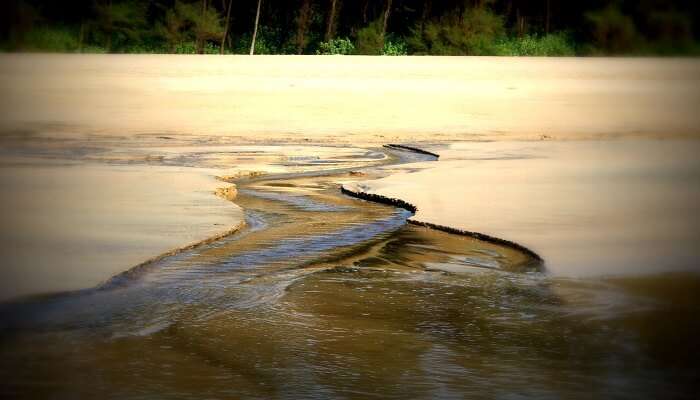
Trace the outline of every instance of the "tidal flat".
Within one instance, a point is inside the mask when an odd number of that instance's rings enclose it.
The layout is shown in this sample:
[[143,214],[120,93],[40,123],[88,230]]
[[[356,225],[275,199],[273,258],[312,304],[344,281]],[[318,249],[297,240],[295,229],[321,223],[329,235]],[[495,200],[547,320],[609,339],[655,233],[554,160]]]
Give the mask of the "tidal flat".
[[[689,103],[700,98],[696,60],[610,59],[412,59],[406,62],[361,58],[258,57],[94,56],[2,55],[0,83],[3,89],[0,179],[2,186],[2,266],[0,270],[0,394],[5,398],[592,398],[694,398],[700,374],[698,336],[700,173],[697,111]],[[417,212],[342,195],[341,186],[416,205]],[[409,219],[484,234],[504,241],[491,241],[410,224]],[[440,157],[384,146],[389,142],[431,151]]]

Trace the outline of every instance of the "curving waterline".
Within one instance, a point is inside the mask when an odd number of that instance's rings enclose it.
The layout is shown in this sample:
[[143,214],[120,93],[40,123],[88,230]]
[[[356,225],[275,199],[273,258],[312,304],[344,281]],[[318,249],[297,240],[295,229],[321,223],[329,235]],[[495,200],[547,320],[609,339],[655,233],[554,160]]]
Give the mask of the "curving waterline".
[[[173,256],[207,245],[238,233],[248,226],[245,218],[243,221],[227,230],[218,233],[212,236],[169,250],[130,267],[123,271],[115,274],[96,286],[91,288],[75,290],[70,292],[81,293],[89,291],[108,289],[115,288],[125,284],[134,276],[141,274],[144,271],[166,258]],[[349,167],[324,170],[320,170],[298,173],[276,174],[259,176],[259,175],[242,176],[237,179],[230,179],[223,177],[215,177],[225,182],[236,184],[242,181],[253,182],[262,180],[279,179],[284,177],[293,178],[304,176],[317,176],[328,175],[341,172],[349,172],[358,168]],[[222,195],[219,191],[227,188],[217,188],[214,194],[227,200],[233,202],[233,199],[228,199],[225,194]],[[386,164],[389,160],[384,152],[384,160]],[[244,192],[248,189],[243,189]]]
[[139,274],[149,267],[168,257],[176,255],[214,242],[239,232],[247,226],[247,222],[243,220],[235,226],[227,230],[210,237],[197,241],[188,244],[165,252],[150,258],[136,265],[131,267],[126,270],[116,274],[93,289],[109,289],[117,287],[122,284],[126,283],[132,276]]
[[[170,250],[146,260],[111,277],[93,289],[108,289],[117,287],[129,281],[131,277],[140,273],[164,259],[217,241],[239,232],[247,225],[245,220],[234,227],[210,237]],[[408,217],[407,223],[453,234],[471,237],[483,241],[511,248],[522,252],[532,258],[540,267],[544,262],[543,258],[532,250],[518,243],[477,232],[463,230],[456,228],[416,220]],[[416,206],[403,200],[360,191],[353,191],[341,185],[341,193],[356,198],[377,203],[389,205],[406,210],[414,214],[418,211]],[[440,155],[420,148],[398,144],[387,144],[382,147],[390,149],[431,156],[438,160]],[[289,174],[290,177],[322,175],[337,173],[341,171],[354,170],[354,168],[344,168],[346,169],[313,171],[306,173],[297,173]],[[248,181],[267,180],[273,178],[279,179],[281,176],[266,176],[253,178],[242,179]]]
[[384,147],[392,149],[403,150],[412,152],[420,154],[429,155],[434,157],[438,160],[440,156],[439,154],[428,151],[415,147],[397,144],[387,144],[382,147]]
[[[407,223],[432,229],[448,233],[470,237],[479,240],[511,248],[521,252],[532,258],[539,266],[543,266],[544,260],[539,254],[525,246],[515,242],[482,233],[421,221],[412,218],[408,218]],[[417,212],[418,208],[414,205],[404,200],[362,191],[355,191],[347,188],[341,184],[341,193],[359,199],[388,205],[404,209],[414,214]],[[434,156],[438,159],[439,155],[419,148],[395,144],[388,144],[383,147]]]

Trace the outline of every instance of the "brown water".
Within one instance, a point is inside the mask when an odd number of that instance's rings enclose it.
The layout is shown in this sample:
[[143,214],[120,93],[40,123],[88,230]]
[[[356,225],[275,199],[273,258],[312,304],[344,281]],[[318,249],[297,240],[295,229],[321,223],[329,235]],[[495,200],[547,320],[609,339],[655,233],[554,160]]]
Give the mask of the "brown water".
[[336,182],[368,178],[343,172],[335,175],[273,177],[239,182],[238,204],[246,210],[249,228],[237,234],[116,277],[99,288],[6,304],[0,308],[0,393],[7,398],[413,398],[660,398],[692,398],[699,372],[697,344],[700,278],[692,274],[605,279],[555,279],[540,270],[540,265],[516,250],[405,224],[408,212],[340,196]]

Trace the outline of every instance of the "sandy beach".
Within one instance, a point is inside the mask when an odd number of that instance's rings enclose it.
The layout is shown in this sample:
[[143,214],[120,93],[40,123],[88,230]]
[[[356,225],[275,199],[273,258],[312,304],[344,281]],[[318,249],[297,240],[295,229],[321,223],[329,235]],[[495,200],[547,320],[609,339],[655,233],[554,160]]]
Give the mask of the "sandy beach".
[[387,142],[486,139],[539,139],[543,134],[558,139],[633,136],[697,136],[700,125],[696,105],[700,103],[700,61],[693,59],[593,58],[388,57],[239,56],[115,55],[73,55],[5,54],[0,57],[0,89],[3,95],[0,105],[2,131],[40,134],[128,136],[145,133],[225,136],[243,142],[276,140],[383,144]]
[[[694,59],[598,58],[291,57],[4,54],[0,56],[0,211],[0,355],[0,396],[11,398],[139,398],[151,393],[170,398],[472,398],[686,397],[696,387],[698,326],[700,178],[700,62]],[[340,187],[400,199],[418,207],[416,212],[344,195]],[[410,219],[488,235],[499,240],[487,241],[407,223]],[[441,157],[384,147],[387,143],[415,146]]]
[[[241,178],[251,174],[274,174],[349,167],[382,161],[381,151],[360,161],[365,150],[354,145],[377,146],[390,142],[413,143],[442,154],[441,160],[382,169],[383,180],[360,183],[360,189],[413,201],[420,211],[413,219],[492,235],[529,246],[547,260],[549,271],[568,276],[682,270],[698,261],[692,245],[697,239],[693,218],[698,198],[696,148],[700,117],[693,106],[700,103],[700,61],[689,59],[424,58],[306,57],[198,57],[126,55],[90,56],[21,54],[1,56],[0,75],[3,150],[7,155],[2,167],[3,186],[15,194],[4,200],[8,221],[3,232],[8,251],[21,241],[4,272],[15,283],[2,292],[4,298],[22,294],[89,287],[148,258],[227,231],[243,222],[242,210],[211,193],[224,184],[215,177]],[[648,242],[666,243],[648,254],[634,250]],[[30,289],[37,276],[51,271],[45,287]],[[33,241],[41,244],[41,262],[31,259]],[[593,246],[608,257],[585,257]],[[55,200],[47,205],[37,201],[40,192]],[[79,274],[75,283],[61,283]],[[675,164],[663,159],[673,153]],[[647,215],[655,215],[651,230]],[[89,265],[101,265],[79,275]],[[656,142],[650,139],[681,140]]]

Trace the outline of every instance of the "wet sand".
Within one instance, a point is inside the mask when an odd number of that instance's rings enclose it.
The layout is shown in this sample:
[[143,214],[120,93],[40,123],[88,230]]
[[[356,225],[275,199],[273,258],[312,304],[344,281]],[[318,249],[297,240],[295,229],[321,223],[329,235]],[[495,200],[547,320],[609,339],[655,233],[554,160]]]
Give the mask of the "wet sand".
[[522,244],[544,258],[548,272],[561,276],[635,275],[676,271],[700,271],[700,228],[700,160],[700,142],[679,140],[614,140],[612,141],[469,142],[427,148],[441,155],[439,161],[410,164],[391,169],[392,175],[382,179],[347,186],[352,189],[404,200],[418,207],[414,220],[481,233]]
[[[0,178],[7,196],[3,198],[3,258],[20,260],[2,272],[3,294],[19,288],[27,294],[83,288],[88,290],[0,301],[0,396],[16,398],[142,397],[339,398],[660,398],[693,398],[698,374],[698,221],[699,64],[698,60],[606,59],[124,56],[0,55]],[[407,217],[479,232],[527,245],[544,258],[546,270],[518,249],[406,224]],[[235,224],[245,217],[246,227],[221,239],[160,258],[135,269],[128,268],[165,248],[208,236],[223,219]],[[405,199],[418,205],[418,214],[341,195],[339,184]],[[412,144],[441,154],[440,160],[377,146],[389,142]],[[225,200],[214,195],[219,186],[230,187]]]
[[243,211],[234,204],[214,195],[215,188],[222,184],[199,170],[183,168],[88,165],[57,166],[0,167],[0,186],[13,194],[2,198],[1,205],[4,211],[0,238],[3,266],[0,270],[0,300],[26,295],[59,292],[93,287],[114,275],[162,253],[236,230],[243,223]]
[[91,288],[118,274],[160,255],[229,234],[244,226],[244,210],[234,203],[237,191],[234,184],[216,178],[237,179],[250,176],[340,168],[383,162],[384,155],[362,149],[292,146],[192,146],[193,142],[163,145],[164,140],[149,138],[118,146],[105,140],[48,141],[5,138],[0,166],[0,186],[7,195],[1,199],[0,252],[4,261],[0,273],[0,301],[26,296]]
[[271,176],[239,181],[239,204],[247,211],[248,227],[236,235],[161,260],[98,290],[0,306],[1,394],[12,398],[79,397],[135,398],[156,394],[168,398],[217,397],[264,398],[455,398],[468,397],[584,398],[591,397],[648,398],[690,398],[696,372],[697,303],[691,295],[698,289],[698,276],[633,277],[614,280],[561,279],[526,269],[529,259],[517,250],[404,223],[408,212],[339,195],[337,182],[380,177],[382,173],[373,168],[363,170],[364,176],[347,172],[324,176]]

